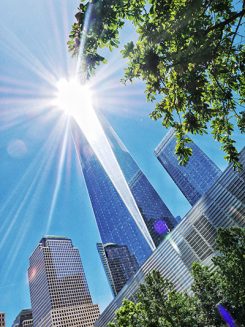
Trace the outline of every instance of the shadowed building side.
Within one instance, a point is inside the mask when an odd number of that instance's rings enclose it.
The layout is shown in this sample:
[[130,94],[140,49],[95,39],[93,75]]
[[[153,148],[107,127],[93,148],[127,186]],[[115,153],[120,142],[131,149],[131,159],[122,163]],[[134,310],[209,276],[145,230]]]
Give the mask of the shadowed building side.
[[109,284],[112,292],[115,297],[117,294],[113,278],[106,255],[104,248],[104,247],[103,243],[97,243],[96,245],[104,270]]
[[131,254],[127,246],[123,245],[111,244],[107,244],[97,243],[97,248],[109,282],[114,295],[117,295],[124,286],[128,280],[134,276],[138,270],[139,266],[134,255]]

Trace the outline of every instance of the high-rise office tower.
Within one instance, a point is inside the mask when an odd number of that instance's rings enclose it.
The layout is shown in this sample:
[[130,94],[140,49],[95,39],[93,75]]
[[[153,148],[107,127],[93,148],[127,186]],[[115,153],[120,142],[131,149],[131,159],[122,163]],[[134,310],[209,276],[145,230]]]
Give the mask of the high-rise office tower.
[[5,327],[5,313],[0,312],[0,327]]
[[155,150],[155,154],[162,165],[166,170],[189,202],[193,206],[201,197],[216,181],[222,172],[204,152],[193,142],[188,145],[192,150],[192,154],[186,166],[179,165],[175,151],[176,139],[174,133],[174,129],[171,129],[160,143]]
[[156,246],[160,244],[166,234],[176,226],[177,222],[170,211],[165,204],[149,181],[143,173],[127,149],[111,126],[102,118],[101,121],[103,125],[105,133],[109,141],[130,189],[147,227]]
[[12,325],[12,327],[33,327],[32,310],[30,309],[24,309],[19,313],[14,322]]
[[129,250],[136,258],[140,265],[149,257],[152,251],[141,230],[133,218],[131,213],[122,198],[100,161],[78,126],[74,123],[72,126],[73,138],[77,149],[77,153],[80,159],[83,173],[89,195],[100,234],[102,243],[114,243],[120,245],[127,245]]
[[127,246],[123,245],[111,244],[107,244],[97,243],[97,248],[99,253],[109,282],[114,295],[117,295],[126,283],[138,270],[139,266],[134,255],[131,254]]
[[30,258],[30,264],[28,272],[34,327],[77,326],[93,326],[94,322],[99,317],[99,311],[98,306],[93,304],[82,265],[78,249],[74,248],[71,240],[65,237],[47,236],[42,238]]

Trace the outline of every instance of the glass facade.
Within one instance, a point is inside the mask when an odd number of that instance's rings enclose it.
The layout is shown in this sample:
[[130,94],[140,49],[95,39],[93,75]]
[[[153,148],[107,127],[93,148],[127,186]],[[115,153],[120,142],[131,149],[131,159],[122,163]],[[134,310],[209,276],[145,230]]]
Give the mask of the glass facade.
[[123,245],[111,244],[105,244],[98,243],[97,246],[104,268],[109,282],[112,290],[115,296],[119,292],[130,278],[135,275],[139,268],[139,266],[134,255],[131,254],[127,246]]
[[[88,309],[87,313],[91,315],[87,326],[93,326],[93,323],[99,314],[98,307],[92,304],[92,300],[89,291],[82,265],[78,249],[74,248],[70,239],[63,237],[48,236],[41,239],[40,243],[30,258],[30,265],[28,272],[34,327],[64,326],[79,326],[86,318],[84,312]],[[80,314],[80,319],[75,318]]]
[[169,231],[173,229],[177,222],[170,211],[160,197],[149,181],[143,173],[118,136],[111,126],[102,117],[101,120],[105,133],[109,141],[130,189],[147,227],[156,246],[159,245]]
[[[245,228],[245,172],[244,168],[241,172],[235,172],[232,166],[230,165],[221,175],[214,184],[201,198],[192,208],[170,234],[168,238],[164,240],[148,259],[140,268],[136,274],[125,286],[103,312],[95,323],[95,327],[106,327],[110,321],[112,321],[115,315],[115,311],[121,306],[123,299],[134,299],[140,284],[144,282],[145,276],[154,270],[158,270],[163,277],[171,281],[179,291],[190,291],[192,282],[191,267],[193,262],[200,262],[208,266],[212,265],[212,257],[216,254],[215,249],[215,241],[217,228],[223,228],[235,226]],[[245,168],[245,149],[243,149],[240,155],[240,161]]]
[[204,152],[193,142],[188,145],[193,151],[189,161],[186,166],[179,165],[175,150],[176,141],[174,133],[174,129],[171,129],[164,138],[155,150],[155,154],[162,165],[166,170],[184,195],[191,205],[194,205],[200,198],[215,182],[222,172]]
[[118,192],[89,144],[80,129],[74,123],[72,130],[75,144],[77,148],[77,152],[80,158],[83,173],[93,209],[100,234],[102,243],[115,243],[119,245],[127,245],[130,252],[136,257],[137,261],[140,265],[149,257],[152,251],[141,231],[135,222],[126,206]]
[[137,204],[148,229],[156,246],[158,246],[164,238],[168,232],[172,230],[177,224],[177,222],[169,210],[151,184],[143,173],[139,171],[130,182],[129,186]]

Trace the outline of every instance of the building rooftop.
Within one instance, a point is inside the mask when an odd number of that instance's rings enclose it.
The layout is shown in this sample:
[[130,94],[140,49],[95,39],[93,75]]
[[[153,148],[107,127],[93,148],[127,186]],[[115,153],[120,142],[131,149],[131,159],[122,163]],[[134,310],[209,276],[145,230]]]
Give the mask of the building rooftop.
[[44,245],[45,247],[46,245],[46,241],[49,240],[67,240],[71,241],[71,239],[67,237],[63,236],[53,235],[45,235],[40,241],[39,243]]

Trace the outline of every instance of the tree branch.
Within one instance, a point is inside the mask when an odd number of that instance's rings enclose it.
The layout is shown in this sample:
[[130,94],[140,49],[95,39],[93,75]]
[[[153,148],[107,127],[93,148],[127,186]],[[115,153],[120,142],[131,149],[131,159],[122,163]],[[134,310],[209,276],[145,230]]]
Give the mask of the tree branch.
[[239,27],[240,27],[243,16],[240,16],[239,22],[238,23],[236,27],[236,29],[233,36],[231,43],[231,45],[228,55],[228,60],[229,60],[232,49],[233,44],[236,36],[238,32]]
[[243,10],[230,17],[224,21],[212,26],[205,31],[205,34],[207,34],[211,31],[217,29],[222,28],[228,24],[232,22],[239,17],[242,17],[245,13],[245,9],[243,9]]

